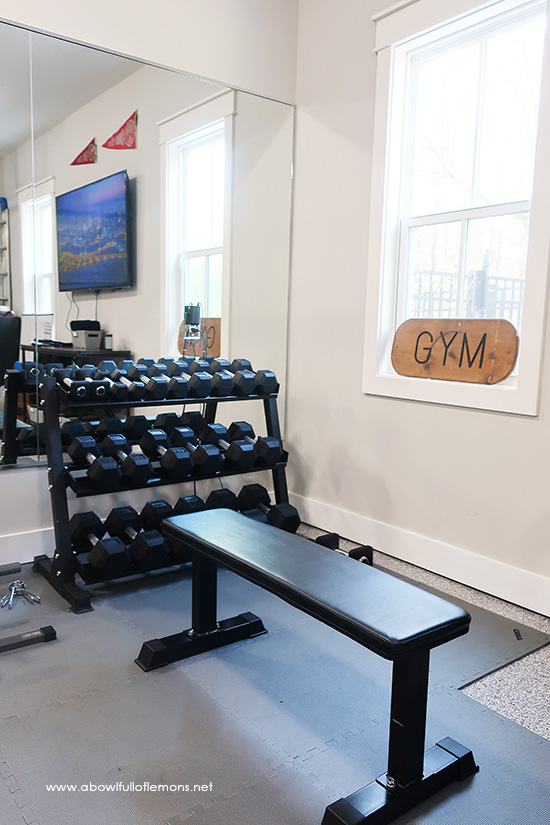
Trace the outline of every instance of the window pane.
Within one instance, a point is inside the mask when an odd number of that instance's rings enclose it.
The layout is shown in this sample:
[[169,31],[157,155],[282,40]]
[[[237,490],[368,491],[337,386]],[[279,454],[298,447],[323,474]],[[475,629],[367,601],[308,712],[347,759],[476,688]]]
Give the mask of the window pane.
[[531,196],[538,113],[539,93],[545,20],[541,18],[490,38],[487,42],[485,81],[484,87],[477,200],[479,204],[506,202],[527,199]]
[[36,258],[35,262],[37,275],[51,273],[53,268],[52,220],[52,211],[51,198],[48,196],[35,201],[35,254]]
[[205,277],[206,271],[205,266],[206,258],[203,256],[185,259],[184,268],[184,300],[186,305],[200,303],[204,309],[206,305],[206,281]]
[[520,214],[472,220],[468,221],[466,264],[462,316],[470,318],[506,318],[520,331],[529,227],[529,212]]
[[223,235],[224,166],[224,141],[222,136],[183,146],[184,162],[185,194],[184,213],[185,217],[184,244],[185,251],[199,250],[222,245]]
[[472,44],[420,63],[418,68],[416,110],[412,139],[412,169],[410,214],[417,215],[460,209],[470,205],[473,174],[479,64],[479,45]]
[[208,297],[207,317],[220,318],[222,311],[222,262],[223,258],[222,254],[210,255],[208,260],[209,264]]
[[426,226],[411,229],[409,233],[409,258],[405,318],[437,318],[452,317],[456,314],[458,281],[458,272],[460,248],[460,221]]

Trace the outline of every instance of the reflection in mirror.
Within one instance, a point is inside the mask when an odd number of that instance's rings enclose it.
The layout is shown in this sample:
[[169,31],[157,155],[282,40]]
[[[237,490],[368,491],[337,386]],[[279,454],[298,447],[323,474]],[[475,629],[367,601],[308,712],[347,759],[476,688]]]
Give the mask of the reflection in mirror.
[[[12,379],[6,383],[4,379],[6,370],[12,370],[15,362],[19,360],[19,345],[22,308],[22,257],[20,217],[18,206],[18,189],[32,182],[32,167],[30,151],[31,131],[30,32],[16,27],[2,24],[0,28],[0,52],[6,70],[4,82],[0,85],[0,415],[2,467],[15,461],[16,435],[23,436],[31,430],[16,384]],[[10,447],[6,450],[6,436]]]
[[[29,146],[28,133],[11,152],[33,157],[34,178],[20,174],[13,191],[31,183],[32,240],[33,288],[38,316],[23,332],[23,356],[32,358],[33,339],[58,341],[73,347],[40,348],[40,361],[97,363],[107,358],[177,356],[180,332],[186,354],[207,352],[228,358],[247,357],[256,369],[272,368],[285,386],[293,124],[293,107],[33,32],[32,49],[34,142]],[[128,225],[127,246],[122,248],[116,225],[99,225],[87,195],[103,180],[121,172],[127,184],[124,216]],[[24,311],[25,276],[20,265],[14,277],[17,311]],[[182,326],[185,306],[199,304],[200,322]],[[129,260],[132,284],[121,289],[120,264],[125,255]],[[75,207],[72,217],[56,199],[68,194]],[[89,320],[98,330],[74,329]],[[227,414],[242,417],[231,404]],[[19,194],[20,214],[26,199]],[[207,334],[193,341],[203,327]],[[24,233],[15,241],[20,248]]]

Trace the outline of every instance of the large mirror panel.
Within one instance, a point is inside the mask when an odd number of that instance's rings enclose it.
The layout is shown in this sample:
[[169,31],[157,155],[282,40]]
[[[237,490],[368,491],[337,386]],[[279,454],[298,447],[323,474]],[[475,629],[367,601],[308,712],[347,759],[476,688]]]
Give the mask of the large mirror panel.
[[[6,401],[5,370],[12,368],[19,355],[20,330],[23,312],[27,310],[29,325],[34,326],[33,308],[28,303],[33,290],[32,271],[27,273],[30,279],[26,308],[23,299],[23,268],[19,201],[21,188],[32,184],[32,168],[31,137],[32,133],[31,102],[31,32],[3,23],[0,27],[0,52],[2,56],[3,80],[0,86],[0,423],[2,456],[4,456],[4,434],[11,431],[11,438],[30,430],[30,425],[22,422],[28,419],[22,398],[12,392],[11,403]],[[10,405],[14,413],[10,417]]]
[[[8,169],[21,156],[32,158],[32,182],[28,170],[20,170],[13,192],[31,183],[34,208],[34,290],[38,315],[35,326],[23,325],[24,357],[34,358],[30,346],[35,337],[74,345],[45,354],[43,346],[37,354],[41,361],[66,361],[82,347],[82,331],[76,340],[73,322],[96,321],[115,353],[129,353],[132,358],[175,356],[185,305],[200,303],[208,340],[224,358],[248,357],[256,369],[273,368],[285,388],[293,127],[293,107],[41,34],[31,33],[34,141],[26,135],[2,157]],[[121,259],[117,227],[98,230],[92,205],[98,182],[124,171],[126,175],[131,286],[119,288],[105,259]],[[23,274],[14,266],[14,310],[23,313]],[[74,192],[74,209],[84,210],[74,220],[61,198]],[[256,418],[261,431],[262,411],[247,405],[246,418]],[[186,342],[187,352],[201,350],[203,340]],[[106,355],[91,352],[88,359],[96,362]],[[240,417],[233,403],[227,413]],[[12,241],[21,248],[22,235]],[[51,224],[48,249],[48,208]],[[222,199],[218,183],[221,174]]]

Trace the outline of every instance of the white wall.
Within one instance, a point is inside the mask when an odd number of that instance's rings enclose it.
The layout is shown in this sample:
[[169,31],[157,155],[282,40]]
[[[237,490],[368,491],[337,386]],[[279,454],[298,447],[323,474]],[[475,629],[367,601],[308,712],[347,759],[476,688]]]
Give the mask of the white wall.
[[[98,303],[98,319],[105,330],[112,332],[114,349],[127,349],[140,354],[151,352],[157,358],[160,354],[161,294],[160,290],[161,240],[164,229],[160,218],[161,178],[158,121],[206,98],[213,88],[199,81],[151,67],[143,67],[126,79],[92,101],[45,135],[35,140],[35,179],[40,180],[51,175],[55,176],[55,192],[60,194],[123,169],[127,169],[136,203],[136,285],[133,289],[116,292],[101,291]],[[101,145],[136,108],[138,112],[138,142],[136,150],[122,151],[102,149]],[[63,327],[70,308],[68,293],[57,293],[55,305],[56,337],[62,340],[69,340],[70,333]],[[97,163],[85,166],[71,166],[70,162],[95,134],[99,146]],[[79,306],[81,318],[95,318],[95,295],[79,293],[75,296]],[[70,320],[76,317],[73,309]]]
[[[291,455],[288,478],[305,517],[320,525],[451,576],[547,614],[550,606],[550,499],[547,481],[550,455],[549,380],[543,379],[539,417],[533,419],[366,396],[361,393],[361,380],[375,70],[373,13],[384,4],[371,0],[299,0],[297,95],[299,106],[296,141],[287,440]],[[166,63],[287,99],[292,82],[293,3],[155,3],[155,26],[151,27],[146,3],[141,18],[138,3],[114,6],[105,0],[95,5],[93,15],[66,0],[50,4],[4,0],[2,11],[4,17]],[[238,6],[249,6],[275,25],[267,38],[245,38],[234,64],[226,50],[212,62],[226,61],[231,71],[198,70],[202,57],[183,63],[198,50],[186,40],[185,26],[167,24],[164,15],[169,9],[181,24],[191,6],[209,11],[217,4],[226,23]],[[131,7],[132,26],[125,19]]]
[[293,102],[295,87],[296,35],[297,0],[156,0],[148,3],[129,0],[96,0],[91,8],[69,0],[3,0],[0,11],[1,19],[48,33],[52,33],[87,44],[97,45],[112,51],[221,82],[234,87],[267,95],[276,99]]
[[299,17],[296,140],[287,430],[290,455],[290,485],[306,519],[392,554],[545,613],[550,612],[550,496],[547,479],[550,456],[549,381],[543,377],[540,415],[535,419],[368,396],[361,393],[361,383],[375,76],[374,27],[370,16],[384,5],[376,0],[301,0]]

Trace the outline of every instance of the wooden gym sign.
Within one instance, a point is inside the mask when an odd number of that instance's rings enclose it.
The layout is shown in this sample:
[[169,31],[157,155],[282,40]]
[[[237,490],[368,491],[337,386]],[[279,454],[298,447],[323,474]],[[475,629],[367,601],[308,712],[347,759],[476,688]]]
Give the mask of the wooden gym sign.
[[391,358],[393,367],[399,375],[482,384],[495,384],[502,381],[510,375],[514,368],[518,354],[519,340],[516,330],[510,322],[502,319],[411,319],[404,322],[396,331],[393,343]]

